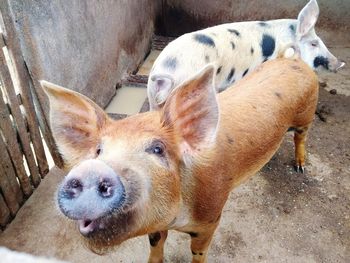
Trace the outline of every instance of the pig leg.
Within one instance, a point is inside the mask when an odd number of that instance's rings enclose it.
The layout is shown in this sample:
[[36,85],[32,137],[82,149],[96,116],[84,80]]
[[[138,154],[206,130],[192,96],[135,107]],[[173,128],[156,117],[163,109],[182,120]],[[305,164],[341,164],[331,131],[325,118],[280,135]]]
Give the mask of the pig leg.
[[307,133],[309,126],[304,126],[306,127],[299,127],[295,128],[294,134],[295,154],[295,168],[296,172],[304,173],[305,159],[305,144]]
[[150,254],[149,258],[148,263],[162,263],[163,261],[164,248],[164,244],[168,234],[168,233],[167,229],[166,231],[161,231],[149,234],[149,239],[151,247],[150,248]]
[[195,233],[191,233],[191,249],[193,257],[192,258],[192,263],[203,263],[207,262],[207,255],[213,235],[217,226],[217,224],[215,224],[208,227],[208,226],[205,227],[205,231],[203,232]]

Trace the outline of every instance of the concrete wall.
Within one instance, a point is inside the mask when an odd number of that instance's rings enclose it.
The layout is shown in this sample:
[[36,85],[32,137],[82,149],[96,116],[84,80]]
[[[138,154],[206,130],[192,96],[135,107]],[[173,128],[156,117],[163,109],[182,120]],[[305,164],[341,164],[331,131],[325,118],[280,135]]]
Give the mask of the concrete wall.
[[[222,23],[231,22],[253,20],[264,20],[284,18],[297,18],[298,13],[306,4],[309,0],[249,0],[247,1],[241,0],[163,0],[163,7],[162,18],[157,27],[160,34],[175,36],[198,29]],[[320,16],[316,27],[324,30],[342,34],[342,35],[347,34],[347,40],[350,40],[350,18],[349,14],[350,8],[350,0],[318,0],[320,11]],[[333,40],[333,36],[329,36],[329,41]]]
[[126,72],[132,71],[144,57],[150,45],[150,40],[154,30],[154,22],[159,6],[158,1],[148,0],[122,0],[118,1],[110,0],[76,0],[72,1],[60,0],[35,0],[31,1],[23,0],[9,1],[20,39],[23,55],[32,76],[34,80],[44,79],[83,93],[102,106],[106,106],[115,93],[117,84]]
[[[226,22],[249,20],[260,20],[282,18],[295,18],[308,0],[267,0],[263,1],[257,0],[246,1],[230,0],[117,0],[76,0],[72,1],[64,0],[19,0],[15,1],[7,0],[10,4],[12,12],[20,39],[23,55],[32,76],[34,80],[44,79],[83,93],[102,106],[106,106],[115,93],[117,84],[126,73],[135,70],[138,64],[144,57],[149,48],[150,40],[153,32],[170,36],[175,36],[201,28]],[[329,29],[321,37],[325,36],[326,43],[339,43],[336,32],[343,41],[350,43],[349,25],[350,19],[348,12],[350,8],[350,0],[318,0],[321,10],[320,17],[317,27]],[[38,90],[40,97],[44,97],[39,88]],[[46,102],[42,105],[47,109]]]

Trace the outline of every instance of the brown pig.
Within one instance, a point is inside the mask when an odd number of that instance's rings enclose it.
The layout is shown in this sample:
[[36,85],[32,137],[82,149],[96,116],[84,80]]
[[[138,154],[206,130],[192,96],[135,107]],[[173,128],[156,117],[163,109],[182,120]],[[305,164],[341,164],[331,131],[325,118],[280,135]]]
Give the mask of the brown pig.
[[253,175],[267,163],[277,150],[288,128],[294,128],[296,166],[303,172],[306,133],[313,119],[318,96],[318,82],[315,73],[302,60],[281,58],[264,63],[254,72],[226,91],[217,95],[214,86],[214,68],[210,65],[176,88],[171,94],[162,110],[140,114],[116,121],[110,119],[105,112],[85,96],[45,81],[41,82],[50,100],[50,121],[53,134],[69,172],[58,190],[58,203],[63,214],[76,221],[83,239],[93,252],[102,253],[128,239],[140,235],[149,234],[151,249],[149,262],[163,262],[163,245],[169,230],[176,230],[190,234],[193,262],[205,262],[212,237],[219,223],[223,207],[231,190]]

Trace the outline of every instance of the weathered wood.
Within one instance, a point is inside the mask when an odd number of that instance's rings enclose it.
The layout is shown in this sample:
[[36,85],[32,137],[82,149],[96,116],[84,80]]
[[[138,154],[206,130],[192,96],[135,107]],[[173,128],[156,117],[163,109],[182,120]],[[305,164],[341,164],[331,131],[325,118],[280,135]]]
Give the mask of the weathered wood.
[[12,188],[10,183],[8,180],[8,175],[7,175],[4,167],[0,164],[0,169],[2,172],[2,174],[0,176],[0,188],[2,193],[4,197],[4,199],[10,211],[12,216],[14,216],[17,212],[19,208],[19,205],[16,199],[15,193],[12,190]]
[[30,144],[30,138],[27,132],[26,127],[20,107],[18,102],[18,98],[16,94],[9,70],[7,66],[5,57],[3,52],[0,52],[0,74],[4,90],[10,104],[11,110],[12,115],[16,124],[20,140],[25,157],[26,158],[32,181],[35,187],[37,187],[41,180],[39,173]]
[[[26,110],[28,124],[38,163],[39,168],[42,176],[47,173],[45,164],[46,162],[45,153],[39,129],[39,124],[35,114],[36,114],[33,102],[33,97],[38,101],[36,97],[37,95],[34,91],[34,86],[23,58],[21,52],[20,44],[15,25],[15,21],[12,19],[10,10],[8,0],[0,0],[0,9],[2,16],[3,25],[2,26],[4,41],[8,49],[9,53],[18,81],[23,105]],[[45,138],[53,159],[58,166],[62,167],[63,162],[61,157],[58,152],[51,133],[46,131],[50,131],[49,127],[41,108],[40,103],[37,104],[37,115],[42,117],[42,121],[40,123]]]
[[146,98],[141,108],[140,113],[149,111],[150,108],[148,98]]
[[30,183],[29,177],[27,176],[23,162],[23,157],[21,152],[19,146],[17,139],[16,132],[10,119],[10,116],[5,103],[3,99],[3,94],[0,88],[0,128],[6,140],[6,144],[12,160],[15,166],[17,175],[24,193],[27,196],[31,195],[32,191],[32,187]]
[[169,43],[175,39],[175,37],[167,37],[156,35],[155,34],[152,38],[152,49],[155,50],[163,50]]
[[4,227],[10,221],[11,217],[10,211],[5,202],[1,194],[0,195],[0,225]]
[[123,119],[127,117],[127,114],[110,113],[107,114],[112,118],[112,119],[117,120]]
[[[16,171],[13,165],[8,152],[6,148],[6,146],[1,137],[0,140],[0,164],[3,170],[1,171],[5,174],[2,175],[5,176],[6,175],[12,189],[12,191],[16,197],[18,203],[21,204],[23,203],[23,193],[17,180]],[[0,176],[2,176],[1,173]]]
[[6,46],[3,38],[3,36],[0,32],[0,47],[2,48]]
[[[52,157],[55,164],[57,167],[62,168],[63,166],[63,160],[56,146],[56,143],[52,135],[52,132],[44,113],[42,106],[35,88],[34,89],[34,84],[32,78],[30,78],[30,83],[32,93],[37,115],[37,119],[39,123],[42,133]],[[36,82],[39,87],[40,85],[36,80]]]
[[137,75],[131,74],[126,77],[126,78],[122,80],[122,84],[131,84],[137,86],[146,87],[147,85],[148,80],[148,76],[146,75]]

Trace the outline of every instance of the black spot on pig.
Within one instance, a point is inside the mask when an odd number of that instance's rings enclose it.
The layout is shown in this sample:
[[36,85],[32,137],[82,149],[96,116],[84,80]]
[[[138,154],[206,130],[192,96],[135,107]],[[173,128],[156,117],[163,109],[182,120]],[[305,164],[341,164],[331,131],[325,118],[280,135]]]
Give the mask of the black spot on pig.
[[158,243],[161,238],[161,236],[160,232],[154,232],[156,233],[152,233],[148,235],[149,237],[150,245],[153,247],[157,246]]
[[250,51],[253,56],[254,51],[253,47],[251,47]]
[[277,92],[274,93],[277,98],[282,99],[282,97],[281,93]]
[[215,47],[215,43],[213,39],[210,37],[206,35],[202,34],[195,34],[194,37],[195,40],[200,43],[211,47]]
[[291,24],[290,23],[289,28],[293,35],[294,35],[296,31],[295,26],[296,25]]
[[205,57],[205,61],[207,64],[210,60],[209,56],[207,54]]
[[229,144],[233,144],[234,140],[229,136],[227,136],[227,140]]
[[235,45],[233,41],[231,41],[232,50],[233,49],[235,49]]
[[263,27],[267,27],[269,25],[265,22],[262,22],[262,21],[258,23],[259,25]]
[[240,34],[237,30],[233,29],[228,29],[229,32],[235,34],[236,36],[240,36]]
[[227,77],[227,82],[230,83],[233,77],[235,72],[235,68],[232,68]]
[[163,66],[169,69],[175,70],[174,69],[176,68],[177,64],[177,59],[174,57],[168,57],[164,60],[163,65]]
[[313,65],[314,63],[314,68],[316,68],[320,66],[322,66],[326,69],[328,70],[329,68],[329,62],[327,58],[322,56],[317,56],[314,60]]
[[275,49],[275,39],[271,36],[267,34],[263,34],[262,40],[261,43],[262,53],[264,58],[267,59],[268,59],[268,57],[272,55]]
[[243,77],[248,73],[249,69],[249,68],[245,70],[242,76]]
[[221,71],[222,67],[221,65],[217,70],[216,74],[218,75]]

